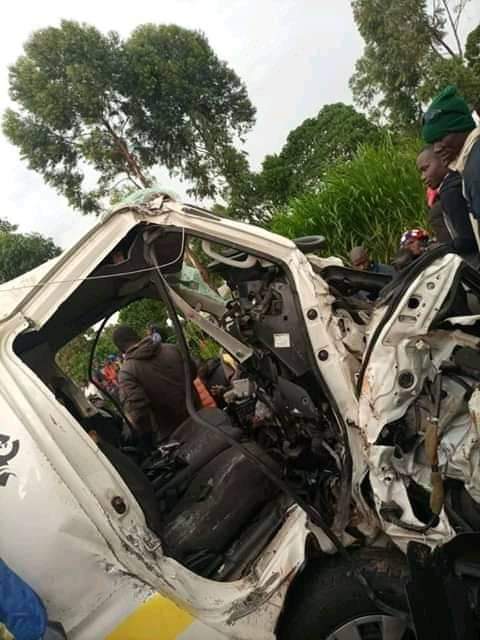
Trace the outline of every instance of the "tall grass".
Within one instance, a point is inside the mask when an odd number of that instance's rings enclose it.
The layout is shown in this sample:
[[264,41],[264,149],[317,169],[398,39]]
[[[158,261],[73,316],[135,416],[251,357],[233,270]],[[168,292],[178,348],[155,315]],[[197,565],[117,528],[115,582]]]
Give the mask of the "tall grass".
[[425,192],[414,163],[421,144],[414,140],[404,141],[400,144],[395,144],[388,138],[379,147],[365,146],[360,149],[352,160],[334,165],[328,169],[317,191],[305,194],[290,201],[287,207],[275,214],[270,225],[273,231],[292,238],[301,236],[318,234],[325,236],[327,243],[324,254],[346,257],[353,246],[363,244],[370,250],[371,256],[378,260],[388,262],[398,249],[400,236],[405,230],[426,225]]

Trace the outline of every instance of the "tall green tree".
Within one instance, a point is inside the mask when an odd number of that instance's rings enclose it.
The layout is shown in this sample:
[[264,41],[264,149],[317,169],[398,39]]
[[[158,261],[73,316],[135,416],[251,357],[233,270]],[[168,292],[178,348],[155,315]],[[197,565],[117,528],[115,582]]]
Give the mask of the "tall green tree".
[[326,168],[338,161],[351,158],[361,144],[379,141],[381,134],[380,129],[350,105],[336,103],[324,106],[315,118],[309,118],[289,133],[286,143],[279,154],[265,157],[262,168],[260,189],[265,197],[275,205],[284,203],[290,198],[316,187],[321,181]]
[[[62,371],[74,380],[80,385],[88,383],[89,377],[89,367],[91,352],[96,334],[95,329],[91,328],[84,333],[78,335],[61,348],[56,356],[56,360]],[[103,330],[97,343],[94,355],[94,365],[102,366],[109,355],[118,353],[113,340],[113,332],[116,325],[107,325]]]
[[[147,24],[139,27],[124,41],[115,31],[104,35],[92,26],[63,20],[60,27],[51,27],[35,32],[24,46],[24,53],[9,70],[10,94],[16,106],[4,113],[3,130],[8,139],[19,148],[22,158],[75,207],[84,212],[99,212],[104,198],[125,181],[138,188],[151,185],[154,167],[161,166],[191,182],[193,194],[212,197],[232,174],[237,157],[234,144],[244,136],[254,122],[254,112],[245,87],[233,70],[216,56],[203,34],[175,26]],[[90,188],[93,176],[96,180],[95,186]]]
[[465,47],[460,36],[460,25],[463,13],[470,0],[352,0],[354,18],[365,43],[364,55],[357,61],[355,74],[351,77],[351,86],[357,103],[377,118],[386,118],[393,126],[408,131],[418,127],[424,104],[444,85],[453,82],[474,106],[480,93],[480,77],[476,63],[466,51],[472,52],[478,39],[474,29],[470,34]]
[[55,245],[52,239],[43,236],[37,233],[29,233],[25,234],[17,232],[17,226],[4,219],[0,220],[0,283],[6,282],[38,266],[44,262],[58,255],[61,251],[59,247]]
[[290,198],[295,197],[308,190],[315,189],[321,184],[323,175],[327,167],[339,161],[351,158],[361,144],[380,142],[383,136],[382,130],[351,106],[341,103],[325,105],[316,117],[307,119],[290,132],[280,153],[266,156],[259,173],[251,172],[245,158],[242,165],[236,158],[237,173],[224,197],[228,203],[226,213],[233,217],[247,219],[258,224],[267,224],[277,207],[286,203]]

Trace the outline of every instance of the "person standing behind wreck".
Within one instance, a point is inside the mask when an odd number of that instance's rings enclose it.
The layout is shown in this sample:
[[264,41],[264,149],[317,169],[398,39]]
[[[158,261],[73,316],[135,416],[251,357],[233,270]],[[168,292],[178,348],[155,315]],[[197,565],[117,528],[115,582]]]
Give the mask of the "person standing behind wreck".
[[449,85],[434,98],[423,118],[422,137],[428,144],[432,144],[434,150],[451,169],[458,172],[462,176],[463,188],[463,193],[467,201],[478,248],[480,248],[480,234],[479,230],[480,210],[480,128],[476,126],[474,119],[466,102],[458,93],[456,87]]
[[428,222],[434,233],[434,240],[439,243],[447,244],[457,253],[472,264],[476,264],[478,252],[477,245],[470,218],[468,206],[462,191],[462,179],[459,173],[451,170],[434,150],[432,145],[421,150],[417,158],[417,167],[427,188],[429,209]]
[[160,442],[168,437],[172,431],[188,417],[185,396],[185,381],[183,359],[177,346],[160,342],[154,343],[149,336],[141,339],[133,329],[125,324],[115,328],[113,335],[113,342],[125,358],[119,373],[119,382],[120,398],[126,414],[138,433],[142,447],[149,452],[155,441]]

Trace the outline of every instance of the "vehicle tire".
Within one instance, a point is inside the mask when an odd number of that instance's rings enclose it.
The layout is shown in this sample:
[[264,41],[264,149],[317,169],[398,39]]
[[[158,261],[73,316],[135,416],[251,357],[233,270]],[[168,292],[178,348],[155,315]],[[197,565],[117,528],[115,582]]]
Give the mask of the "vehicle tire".
[[[277,629],[277,640],[414,640],[415,636],[404,619],[387,615],[376,606],[368,596],[366,590],[352,573],[352,566],[347,560],[336,557],[328,560],[312,560],[291,587]],[[371,548],[355,551],[351,555],[354,566],[362,570],[369,583],[381,601],[398,610],[408,611],[404,591],[404,587],[408,577],[408,569],[404,557],[395,550],[375,549]]]

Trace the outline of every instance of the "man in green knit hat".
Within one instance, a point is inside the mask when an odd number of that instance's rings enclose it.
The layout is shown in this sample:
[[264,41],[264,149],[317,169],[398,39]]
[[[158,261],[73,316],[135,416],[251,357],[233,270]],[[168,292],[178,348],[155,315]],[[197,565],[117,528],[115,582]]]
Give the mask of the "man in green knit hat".
[[434,150],[451,170],[456,171],[462,176],[463,192],[469,207],[472,224],[479,247],[480,243],[479,223],[480,219],[480,128],[476,125],[466,101],[458,93],[456,87],[449,85],[434,98],[423,118],[422,137],[429,144],[433,145]]

